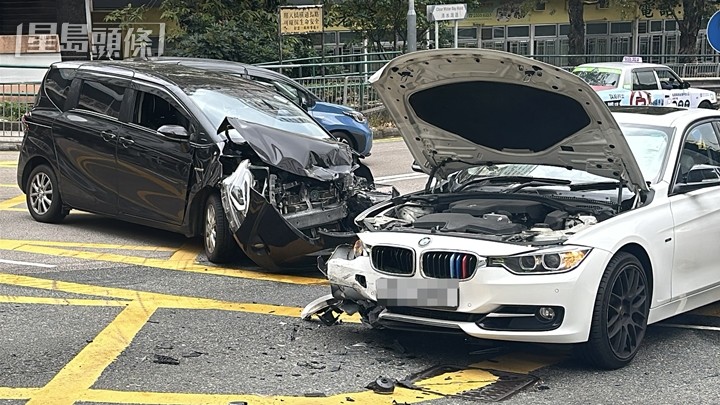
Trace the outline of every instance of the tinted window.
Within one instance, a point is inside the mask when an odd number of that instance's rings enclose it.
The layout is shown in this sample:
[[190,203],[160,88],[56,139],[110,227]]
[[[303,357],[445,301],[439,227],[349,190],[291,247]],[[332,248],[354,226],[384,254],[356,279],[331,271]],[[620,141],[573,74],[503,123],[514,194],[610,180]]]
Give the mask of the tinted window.
[[633,71],[633,90],[658,90],[658,84],[654,72],[649,70],[641,71]]
[[679,160],[677,177],[676,181],[683,183],[693,180],[688,178],[690,170],[693,166],[700,165],[704,165],[720,167],[720,145],[712,124],[708,122],[693,127],[687,134]]
[[61,69],[53,68],[48,73],[44,82],[44,90],[45,94],[57,108],[64,111],[64,107],[71,84],[74,77],[74,70],[70,69]]
[[538,25],[540,26],[535,26],[535,36],[555,36],[556,34],[556,30],[557,26],[555,25]]
[[125,89],[124,87],[88,80],[84,80],[81,89],[77,108],[95,112],[118,118]]
[[135,109],[134,107],[132,122],[152,130],[157,130],[164,125],[180,125],[189,131],[189,119],[169,102],[163,98],[153,94],[144,92],[138,92],[136,99]]

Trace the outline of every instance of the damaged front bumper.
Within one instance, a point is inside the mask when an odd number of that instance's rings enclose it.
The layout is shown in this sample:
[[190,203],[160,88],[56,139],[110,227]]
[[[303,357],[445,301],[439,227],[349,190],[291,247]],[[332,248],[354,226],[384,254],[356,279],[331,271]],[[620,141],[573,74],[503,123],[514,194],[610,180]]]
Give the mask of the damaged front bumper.
[[[290,266],[297,266],[311,263],[316,256],[330,254],[335,247],[342,244],[353,244],[358,238],[353,230],[331,230],[327,228],[339,228],[327,225],[342,223],[350,214],[349,201],[341,201],[327,206],[310,208],[297,213],[281,214],[275,206],[255,188],[267,193],[268,183],[261,186],[256,183],[252,170],[267,171],[267,168],[252,166],[249,160],[243,160],[231,175],[224,179],[221,184],[221,200],[230,229],[243,252],[258,265],[268,270],[277,270]],[[369,201],[373,203],[383,195],[373,194]]]
[[[546,275],[514,275],[502,268],[494,267],[479,267],[472,278],[455,282],[458,291],[449,293],[438,291],[398,291],[399,295],[404,297],[437,296],[457,294],[454,307],[426,306],[419,304],[387,304],[382,291],[391,279],[400,287],[405,279],[415,285],[447,279],[432,279],[417,271],[410,275],[397,275],[382,273],[373,268],[371,257],[366,253],[356,257],[357,252],[351,246],[339,246],[327,262],[325,270],[331,285],[332,301],[326,298],[326,308],[317,308],[316,314],[331,319],[325,312],[331,310],[350,313],[360,312],[364,322],[376,327],[432,331],[461,332],[477,338],[524,342],[549,343],[578,343],[587,341],[596,293],[582,286],[597,285],[610,254],[595,248],[578,269],[566,273]],[[456,238],[437,236],[433,242],[436,248],[448,248],[457,244]],[[553,321],[545,323],[538,317],[540,308],[552,308],[557,316]],[[421,257],[424,249],[415,252],[415,258]],[[305,311],[308,318],[311,314],[309,306]]]

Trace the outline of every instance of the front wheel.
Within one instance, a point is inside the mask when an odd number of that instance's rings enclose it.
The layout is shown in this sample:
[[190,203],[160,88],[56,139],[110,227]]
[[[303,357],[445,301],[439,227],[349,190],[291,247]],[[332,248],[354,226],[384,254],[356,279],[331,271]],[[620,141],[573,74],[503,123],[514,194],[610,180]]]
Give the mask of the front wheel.
[[587,361],[597,367],[605,369],[618,369],[630,363],[637,353],[647,328],[650,298],[648,281],[643,266],[636,257],[628,253],[620,252],[611,259],[601,280],[594,307],[589,340],[581,348],[581,353]]
[[353,138],[349,133],[342,131],[335,131],[331,133],[337,138],[339,142],[346,144],[352,148],[350,149],[352,149],[357,151],[357,147]]
[[61,221],[66,215],[63,206],[58,186],[58,182],[55,174],[51,167],[43,164],[34,168],[30,174],[26,186],[26,203],[31,215],[36,221],[46,223],[56,223]]
[[219,194],[212,194],[207,198],[204,214],[204,246],[206,255],[209,261],[215,263],[225,263],[231,260],[236,256],[238,248],[234,241],[220,198]]

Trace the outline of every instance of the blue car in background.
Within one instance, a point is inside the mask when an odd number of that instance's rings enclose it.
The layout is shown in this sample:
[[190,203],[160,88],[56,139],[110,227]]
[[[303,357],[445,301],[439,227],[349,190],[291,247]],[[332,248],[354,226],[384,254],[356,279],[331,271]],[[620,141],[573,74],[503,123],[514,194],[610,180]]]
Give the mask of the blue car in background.
[[151,59],[160,63],[169,63],[202,69],[236,74],[244,78],[267,83],[273,86],[280,92],[307,110],[314,119],[340,141],[349,144],[361,157],[369,156],[372,148],[372,133],[366,117],[360,112],[346,106],[325,102],[301,85],[288,77],[277,72],[256,66],[230,61],[196,58],[161,57]]

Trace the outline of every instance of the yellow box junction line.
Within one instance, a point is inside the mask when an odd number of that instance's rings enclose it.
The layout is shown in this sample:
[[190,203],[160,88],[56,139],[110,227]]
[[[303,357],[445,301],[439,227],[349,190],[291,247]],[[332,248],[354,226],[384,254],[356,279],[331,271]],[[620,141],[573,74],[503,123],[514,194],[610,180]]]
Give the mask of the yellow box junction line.
[[[351,397],[356,404],[405,403],[416,403],[483,387],[497,381],[496,377],[486,370],[472,369],[458,371],[418,382],[417,385],[431,390],[437,394],[398,388],[392,396],[379,395],[369,391],[346,393],[320,398],[312,398],[289,396],[235,395],[144,392],[131,392],[90,389],[104,371],[128,346],[158,308],[189,309],[212,309],[295,317],[299,316],[300,308],[273,305],[238,303],[202,298],[129,290],[120,288],[95,286],[70,282],[50,280],[20,275],[0,274],[0,283],[9,285],[104,297],[109,300],[89,299],[53,299],[30,297],[1,297],[0,302],[10,302],[73,305],[92,305],[125,306],[118,316],[84,348],[45,386],[39,389],[0,387],[0,399],[28,399],[27,404],[72,404],[77,401],[120,403],[185,404],[226,404],[232,401],[245,401],[252,404],[336,404],[346,402],[346,397]],[[358,322],[358,318],[346,318],[345,322]]]

